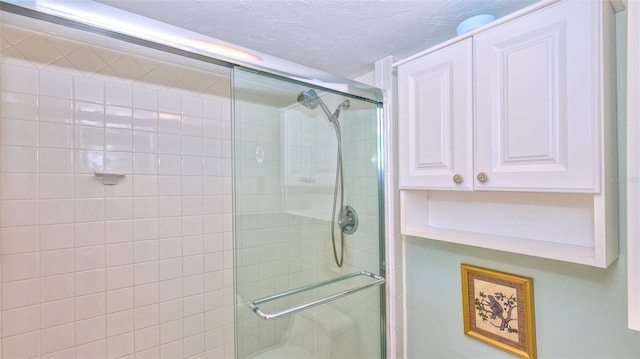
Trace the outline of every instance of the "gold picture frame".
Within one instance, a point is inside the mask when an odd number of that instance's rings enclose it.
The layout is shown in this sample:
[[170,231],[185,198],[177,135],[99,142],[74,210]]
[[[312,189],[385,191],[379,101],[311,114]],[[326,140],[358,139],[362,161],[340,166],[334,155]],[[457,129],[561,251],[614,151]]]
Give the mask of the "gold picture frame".
[[461,264],[463,304],[464,334],[522,358],[536,359],[536,343],[534,310],[533,279],[465,264]]

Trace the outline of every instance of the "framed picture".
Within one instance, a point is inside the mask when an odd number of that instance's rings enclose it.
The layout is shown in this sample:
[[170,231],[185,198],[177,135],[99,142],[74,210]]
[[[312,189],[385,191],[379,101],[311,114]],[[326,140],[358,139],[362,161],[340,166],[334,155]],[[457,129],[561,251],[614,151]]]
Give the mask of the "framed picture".
[[536,359],[536,349],[533,290],[533,280],[529,278],[478,267],[461,264],[462,283],[464,330],[465,334],[522,358]]

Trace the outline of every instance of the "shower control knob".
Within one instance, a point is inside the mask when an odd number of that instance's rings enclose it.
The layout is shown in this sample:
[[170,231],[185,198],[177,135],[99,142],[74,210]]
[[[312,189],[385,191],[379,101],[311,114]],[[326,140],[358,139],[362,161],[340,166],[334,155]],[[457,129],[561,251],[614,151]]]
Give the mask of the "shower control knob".
[[357,213],[353,207],[347,205],[339,212],[338,225],[341,229],[343,233],[347,234],[351,234],[355,233],[358,227],[359,222]]
[[463,177],[459,174],[455,174],[453,177],[453,179],[454,183],[459,184],[463,182]]
[[479,172],[477,176],[478,181],[482,183],[486,182],[488,179],[488,177],[486,173],[482,172]]

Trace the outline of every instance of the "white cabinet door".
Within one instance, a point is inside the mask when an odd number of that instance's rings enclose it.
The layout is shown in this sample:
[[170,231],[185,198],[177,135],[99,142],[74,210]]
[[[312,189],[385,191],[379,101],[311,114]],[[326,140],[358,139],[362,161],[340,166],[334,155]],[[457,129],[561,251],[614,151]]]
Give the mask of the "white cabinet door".
[[[474,37],[475,107],[475,145],[476,189],[499,190],[580,192],[595,193],[600,190],[600,155],[602,99],[601,89],[601,46],[600,1],[568,1],[552,5],[478,34]],[[482,173],[486,175],[481,182],[478,175]]]
[[401,188],[426,189],[462,189],[469,190],[473,189],[472,149],[472,42],[469,38],[400,66],[398,70],[398,76],[399,152],[399,184]]

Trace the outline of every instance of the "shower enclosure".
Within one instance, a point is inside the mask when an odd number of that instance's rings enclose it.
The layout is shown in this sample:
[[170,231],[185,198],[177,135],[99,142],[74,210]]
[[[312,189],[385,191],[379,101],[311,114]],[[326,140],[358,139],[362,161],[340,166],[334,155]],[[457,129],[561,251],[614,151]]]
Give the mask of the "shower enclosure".
[[312,89],[308,85],[237,69],[234,73],[234,203],[237,358],[381,358],[384,354],[383,286],[384,278],[379,275],[384,253],[382,247],[379,114],[378,104],[343,94]]
[[[110,29],[98,28],[78,17],[64,18],[64,13],[48,14],[0,0],[0,258],[2,262],[0,285],[1,358],[43,357],[82,358],[125,357],[158,358],[385,358],[385,349],[381,137],[381,105],[376,90],[350,81],[314,88],[315,76],[307,76],[307,83],[234,65],[229,62]],[[83,12],[96,3],[82,2]]]

